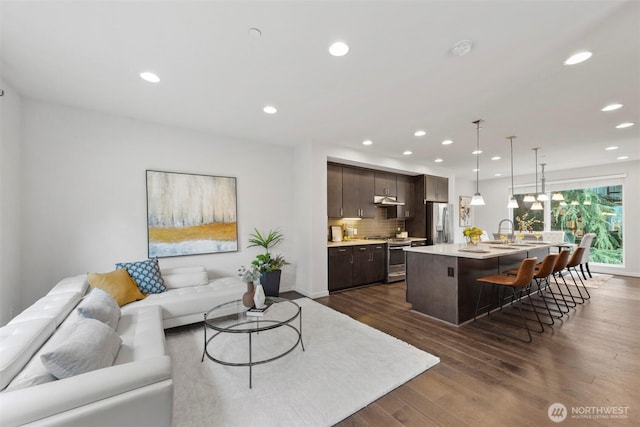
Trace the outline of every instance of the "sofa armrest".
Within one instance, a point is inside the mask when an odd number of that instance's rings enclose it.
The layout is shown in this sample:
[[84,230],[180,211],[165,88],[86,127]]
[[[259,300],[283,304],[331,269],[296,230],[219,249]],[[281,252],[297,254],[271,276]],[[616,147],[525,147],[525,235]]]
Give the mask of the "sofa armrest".
[[5,426],[14,426],[36,421],[45,418],[133,390],[166,380],[171,378],[171,362],[168,356],[136,361],[97,370],[65,379],[17,390],[0,393],[0,425]]

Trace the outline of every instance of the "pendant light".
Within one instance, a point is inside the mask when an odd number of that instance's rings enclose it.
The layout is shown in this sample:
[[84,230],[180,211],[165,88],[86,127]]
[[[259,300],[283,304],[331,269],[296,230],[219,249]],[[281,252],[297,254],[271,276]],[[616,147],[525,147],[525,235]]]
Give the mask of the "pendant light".
[[[526,194],[523,199],[523,202],[527,203],[531,203],[536,201],[536,197],[533,194],[529,193],[530,194]],[[536,194],[537,192],[537,176],[536,178]],[[536,175],[537,173],[537,158],[536,160]]]
[[480,125],[483,121],[481,118],[471,123],[476,124],[477,128],[477,137],[476,160],[476,192],[473,196],[470,202],[470,205],[475,206],[485,205],[485,201],[479,191],[479,155],[480,157],[479,143]]
[[507,136],[509,137],[505,137],[510,140],[510,149],[511,153],[510,157],[511,161],[511,196],[508,203],[508,208],[512,208],[517,209],[519,206],[517,201],[514,196],[514,190],[513,167],[513,139],[517,137],[515,136]]
[[545,183],[546,181],[544,173],[545,168],[546,164],[541,162],[540,166],[542,171],[541,176],[541,191],[542,192],[537,195],[537,200],[542,202],[550,200],[545,190]]
[[556,201],[564,201],[564,198],[561,192],[554,192],[551,198],[551,200]]
[[[537,155],[539,147],[533,148],[534,152],[535,150],[535,192],[537,196],[538,194],[538,182],[537,165],[538,167],[537,159]],[[543,207],[539,200],[535,200],[531,206],[531,210],[543,210]]]

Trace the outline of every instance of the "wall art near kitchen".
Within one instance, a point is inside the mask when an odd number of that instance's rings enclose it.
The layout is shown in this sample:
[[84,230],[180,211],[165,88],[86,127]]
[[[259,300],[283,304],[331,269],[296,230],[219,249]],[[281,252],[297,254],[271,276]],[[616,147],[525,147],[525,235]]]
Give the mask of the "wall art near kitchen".
[[236,178],[146,170],[147,198],[148,252],[149,257],[166,257],[238,251]]
[[468,196],[459,196],[459,227],[467,227],[471,226],[471,207],[470,203],[472,198]]

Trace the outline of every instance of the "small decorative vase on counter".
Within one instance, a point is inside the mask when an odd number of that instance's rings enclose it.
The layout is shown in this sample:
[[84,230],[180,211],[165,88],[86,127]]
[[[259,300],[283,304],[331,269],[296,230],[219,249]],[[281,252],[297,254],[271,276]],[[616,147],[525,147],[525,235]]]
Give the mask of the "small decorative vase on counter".
[[255,283],[255,291],[253,299],[256,308],[260,308],[264,307],[265,299],[265,294],[262,285],[258,282],[259,283]]
[[249,308],[253,307],[254,303],[254,298],[255,290],[254,283],[250,282],[246,282],[247,287],[247,291],[243,294],[242,301],[244,306],[248,308]]

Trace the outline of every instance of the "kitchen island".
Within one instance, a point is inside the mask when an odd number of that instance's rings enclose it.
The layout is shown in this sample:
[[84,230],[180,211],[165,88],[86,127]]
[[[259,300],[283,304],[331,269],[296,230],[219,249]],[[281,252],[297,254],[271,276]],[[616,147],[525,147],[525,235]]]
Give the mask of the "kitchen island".
[[[477,278],[493,274],[498,274],[511,269],[518,268],[524,258],[537,257],[540,262],[549,252],[550,244],[541,242],[515,245],[507,245],[499,243],[480,243],[472,247],[462,244],[441,244],[429,246],[405,248],[406,256],[406,266],[407,302],[411,303],[414,310],[455,325],[459,325],[472,319],[478,296],[479,286],[476,282]],[[489,298],[486,292],[480,307],[486,307]]]

